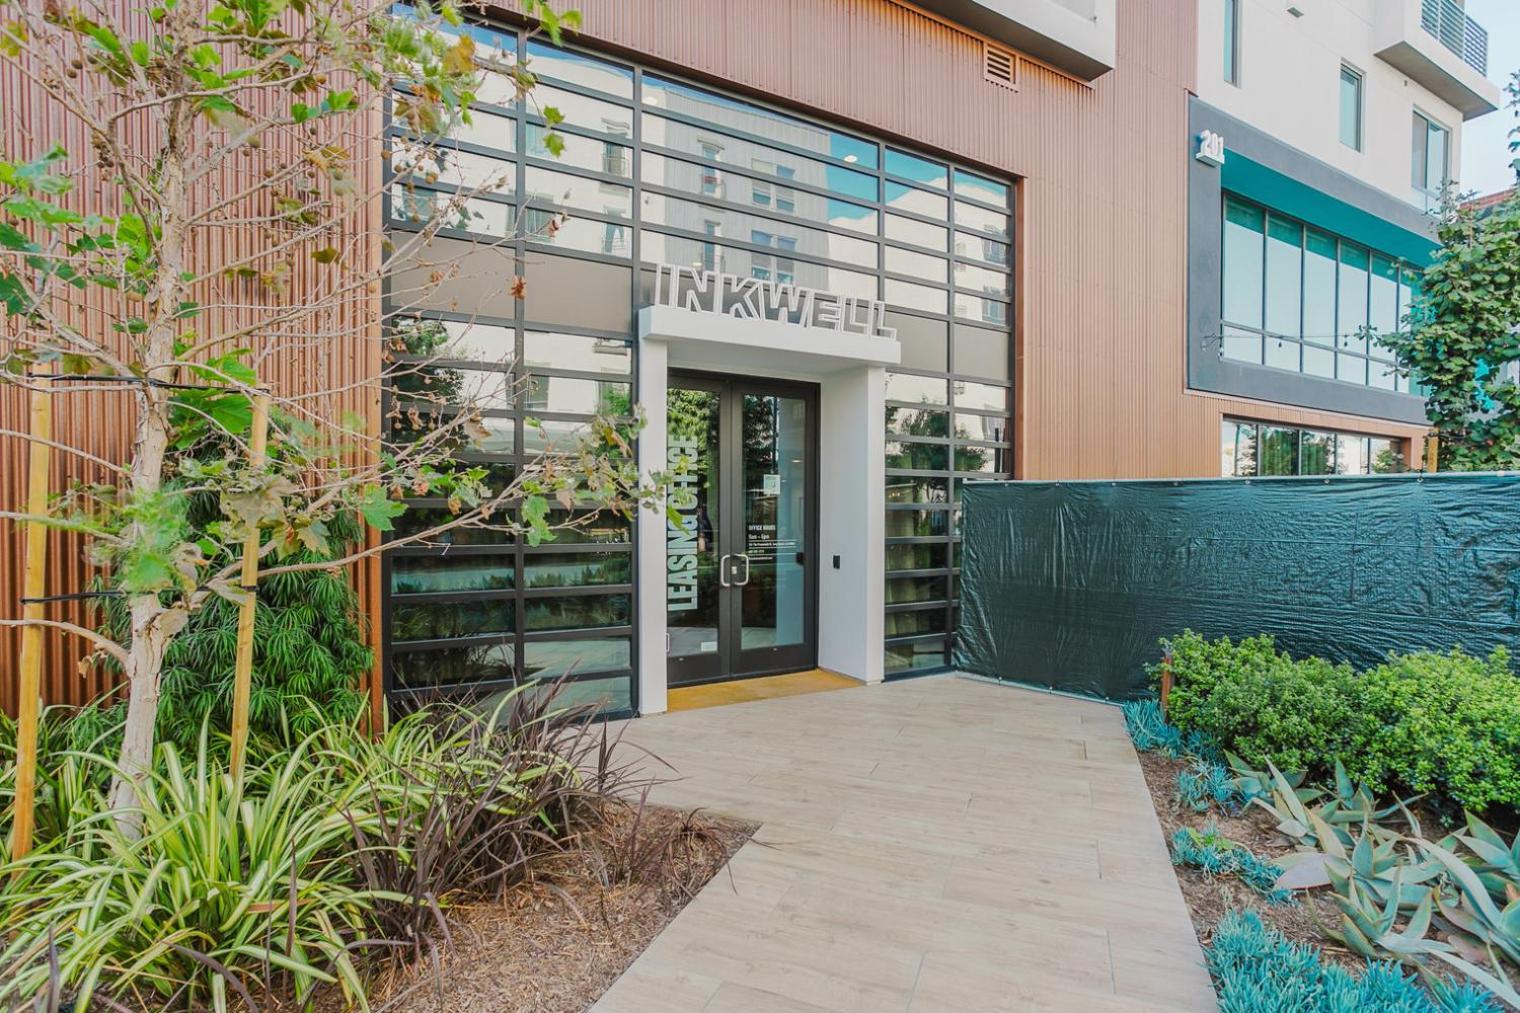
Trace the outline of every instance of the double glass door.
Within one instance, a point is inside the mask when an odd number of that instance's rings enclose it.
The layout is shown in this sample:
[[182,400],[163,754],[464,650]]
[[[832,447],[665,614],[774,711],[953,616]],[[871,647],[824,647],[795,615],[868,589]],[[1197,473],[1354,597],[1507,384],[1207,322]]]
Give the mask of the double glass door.
[[674,481],[666,523],[666,567],[669,685],[678,685],[809,668],[816,664],[816,388],[788,383],[673,374],[669,382],[667,459]]

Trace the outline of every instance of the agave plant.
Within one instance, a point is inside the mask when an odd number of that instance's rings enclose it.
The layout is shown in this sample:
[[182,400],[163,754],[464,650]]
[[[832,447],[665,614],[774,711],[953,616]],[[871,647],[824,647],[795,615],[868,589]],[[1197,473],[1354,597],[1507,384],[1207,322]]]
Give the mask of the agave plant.
[[[1520,967],[1520,890],[1506,883],[1505,901],[1496,901],[1483,877],[1469,864],[1441,845],[1422,840],[1417,842],[1420,848],[1443,867],[1448,876],[1451,888],[1440,900],[1438,913],[1452,931],[1451,937],[1461,955],[1439,951],[1436,956],[1469,975],[1515,1006],[1520,1008],[1520,995],[1504,965],[1507,960],[1513,967]],[[1492,973],[1478,966],[1472,958],[1486,958]]]
[[1507,903],[1520,895],[1520,833],[1509,843],[1477,816],[1469,813],[1467,817],[1467,832],[1449,835],[1441,843],[1447,850],[1456,851],[1458,845],[1465,846],[1475,857],[1470,863],[1493,898],[1498,902]]
[[1350,830],[1356,827],[1379,827],[1396,814],[1401,814],[1411,834],[1419,835],[1421,825],[1407,805],[1416,799],[1395,799],[1392,805],[1379,808],[1371,791],[1364,785],[1353,784],[1341,764],[1337,761],[1333,786],[1322,788],[1303,787],[1304,773],[1285,774],[1269,763],[1267,773],[1251,771],[1236,757],[1231,757],[1236,787],[1255,804],[1277,818],[1276,830],[1300,846],[1322,847],[1322,838],[1332,837],[1347,849],[1355,845],[1355,837]]
[[[1329,887],[1339,922],[1320,929],[1352,951],[1368,958],[1391,957],[1427,970],[1437,960],[1458,970],[1505,1001],[1520,1009],[1520,996],[1505,965],[1520,966],[1520,840],[1507,842],[1489,826],[1470,814],[1465,833],[1453,833],[1437,844],[1420,837],[1420,823],[1402,800],[1378,809],[1366,788],[1352,785],[1339,769],[1334,794],[1300,790],[1274,769],[1266,776],[1272,790],[1271,801],[1255,801],[1278,818],[1278,829],[1305,849],[1280,861],[1285,870],[1274,885],[1279,889]],[[1408,836],[1383,824],[1397,812],[1403,816]]]

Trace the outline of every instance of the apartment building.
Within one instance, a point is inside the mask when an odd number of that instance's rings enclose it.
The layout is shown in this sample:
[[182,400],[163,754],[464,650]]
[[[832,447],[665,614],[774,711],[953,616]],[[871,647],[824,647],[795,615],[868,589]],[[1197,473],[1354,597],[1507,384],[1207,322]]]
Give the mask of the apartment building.
[[[1391,353],[1367,332],[1388,333],[1401,327],[1431,248],[1429,210],[1438,206],[1445,187],[1460,188],[1463,122],[1496,111],[1501,90],[1487,78],[1487,35],[1456,0],[1200,0],[1196,96],[1189,104],[1196,156],[1189,170],[1189,388],[1261,401],[1248,415],[1221,412],[1221,474],[1341,473],[1404,467],[1414,460],[1424,418],[1420,391],[1393,365]],[[1320,413],[1310,422],[1281,414],[1287,404]]]
[[[409,178],[404,160],[384,212],[388,230],[411,231],[431,201],[473,181],[506,179],[435,240],[443,260],[479,236],[501,243],[396,324],[398,341],[418,334],[462,377],[501,376],[483,433],[461,457],[507,474],[568,439],[599,409],[639,402],[647,413],[638,460],[651,473],[683,458],[694,465],[672,497],[674,516],[604,517],[537,547],[482,533],[395,553],[360,586],[380,660],[369,687],[397,700],[563,675],[610,713],[659,713],[674,686],[823,667],[868,683],[946,667],[957,620],[961,490],[979,480],[1364,472],[1417,464],[1421,398],[1363,328],[1395,328],[1432,246],[1424,208],[1456,166],[1461,123],[1498,103],[1482,73],[1482,32],[1443,0],[706,0],[578,0],[583,26],[561,48],[529,35],[512,5],[486,9],[468,25],[480,53],[528,64],[540,82],[531,104],[487,80],[474,125],[454,137],[448,170]],[[541,104],[561,110],[562,154],[546,150]],[[0,389],[0,426],[24,428],[24,400]],[[0,567],[0,611],[16,607],[19,566]],[[383,418],[381,365],[353,354]],[[24,468],[0,469],[6,502],[21,502]],[[373,157],[406,141],[400,122],[374,137]],[[426,524],[442,504],[418,499],[400,525]],[[49,679],[55,700],[77,696],[62,676]],[[519,270],[526,289],[504,294],[499,280]]]

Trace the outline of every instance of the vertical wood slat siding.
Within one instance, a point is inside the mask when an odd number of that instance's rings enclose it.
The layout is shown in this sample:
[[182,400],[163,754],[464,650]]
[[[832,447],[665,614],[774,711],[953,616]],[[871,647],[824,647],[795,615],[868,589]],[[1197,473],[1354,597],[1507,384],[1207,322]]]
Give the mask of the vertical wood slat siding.
[[[349,299],[324,319],[310,319],[311,330],[345,328],[347,337],[290,350],[259,364],[260,375],[279,395],[328,388],[340,392],[311,406],[331,419],[350,412],[368,418],[372,433],[379,430],[378,376],[380,371],[378,298],[362,295]],[[94,164],[82,125],[51,105],[10,66],[0,67],[0,149],[7,158],[29,159],[59,141],[70,154],[79,198],[93,211],[110,213],[111,192]],[[55,440],[119,462],[127,459],[133,436],[133,406],[129,395],[103,392],[55,394]],[[98,666],[80,667],[87,648],[78,638],[49,633],[44,654],[43,695],[46,703],[85,703],[113,689],[116,679]],[[56,595],[82,591],[90,575],[79,536],[55,533],[48,539],[47,594]],[[355,270],[372,270],[380,258],[381,208],[377,201],[356,209],[346,231],[350,244],[336,243]],[[18,525],[0,518],[0,618],[20,616],[22,534]],[[247,230],[200,230],[192,244],[192,264],[220,264],[260,249],[258,238]],[[380,153],[382,123],[377,111],[347,142],[354,152],[354,172],[360,193],[377,188],[383,169]],[[0,510],[20,510],[25,501],[25,442],[17,437],[0,437]],[[287,304],[301,305],[330,282],[332,269],[315,264],[304,249],[292,252]],[[255,160],[230,166],[207,187],[246,186],[263,166],[300,157],[292,145],[272,144]],[[0,627],[0,710],[15,712],[19,630]],[[51,491],[63,491],[71,482],[110,481],[104,468],[54,452]],[[70,308],[73,322],[91,336],[109,335],[108,305],[88,291]],[[0,430],[27,430],[27,391],[0,384]],[[354,567],[353,577],[366,615],[375,615],[379,600],[379,566],[366,562]],[[209,308],[194,324],[203,336],[248,323],[247,310]],[[99,619],[94,609],[81,602],[48,605],[48,616],[94,627]],[[129,125],[127,139],[139,152],[156,149],[156,135],[146,122]],[[234,296],[243,282],[214,282],[210,289]],[[378,665],[367,688],[377,697]],[[378,628],[367,634],[378,655]]]

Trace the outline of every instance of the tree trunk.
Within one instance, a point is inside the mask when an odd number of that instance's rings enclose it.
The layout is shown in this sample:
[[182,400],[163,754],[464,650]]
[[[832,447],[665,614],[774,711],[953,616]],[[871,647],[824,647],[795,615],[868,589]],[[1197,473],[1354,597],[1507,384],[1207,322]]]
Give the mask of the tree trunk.
[[[140,360],[145,377],[173,381],[176,377],[169,369],[176,360],[176,342],[180,327],[177,310],[190,296],[182,275],[186,267],[191,197],[186,186],[194,111],[185,101],[168,106],[164,119],[165,139],[157,173],[159,235],[154,281],[149,294],[149,315]],[[135,790],[151,772],[162,666],[170,644],[189,619],[185,607],[164,607],[155,592],[129,594],[131,618],[126,675],[129,698],[124,735],[110,796],[117,826],[130,838],[137,838],[142,823]],[[148,498],[161,490],[171,437],[169,391],[142,383],[137,398],[139,411],[130,470],[132,496]]]
[[112,786],[111,805],[118,828],[130,839],[137,839],[141,826],[138,789],[151,772],[162,665],[172,639],[183,627],[188,614],[182,610],[167,611],[160,606],[156,595],[140,595],[133,598],[131,608],[131,640],[126,668],[128,707],[123,740],[118,760],[118,772]]

